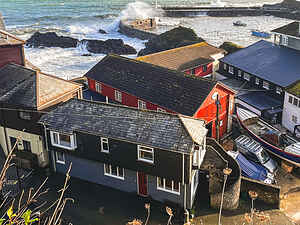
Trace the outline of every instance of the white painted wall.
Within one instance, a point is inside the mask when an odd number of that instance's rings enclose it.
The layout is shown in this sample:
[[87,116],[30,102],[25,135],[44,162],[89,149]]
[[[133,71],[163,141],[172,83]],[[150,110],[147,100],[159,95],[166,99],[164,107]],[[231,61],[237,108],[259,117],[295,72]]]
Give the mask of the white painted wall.
[[43,141],[43,137],[38,135],[25,132],[9,128],[6,128],[0,127],[0,142],[1,146],[3,149],[5,154],[7,155],[8,153],[7,147],[5,141],[5,136],[4,129],[6,130],[7,138],[7,143],[9,150],[13,147],[10,142],[10,137],[19,138],[26,141],[30,142],[31,146],[31,149],[32,153],[37,155],[38,163],[39,167],[44,167],[48,164],[49,160],[48,153],[44,148]]
[[[284,102],[282,117],[282,126],[292,132],[294,131],[294,126],[298,124],[300,124],[300,108],[297,106],[293,105],[293,103],[289,103],[288,100],[290,95],[291,96],[298,99],[299,102],[300,100],[300,98],[298,98],[295,96],[286,92],[285,91]],[[292,120],[292,116],[296,116],[297,118],[297,123],[293,122]]]

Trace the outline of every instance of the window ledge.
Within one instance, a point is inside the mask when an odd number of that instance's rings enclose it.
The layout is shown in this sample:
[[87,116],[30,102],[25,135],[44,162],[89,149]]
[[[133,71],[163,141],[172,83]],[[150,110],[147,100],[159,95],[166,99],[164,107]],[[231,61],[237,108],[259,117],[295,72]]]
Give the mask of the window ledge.
[[56,160],[56,164],[57,163],[65,165],[65,162],[64,161]]
[[113,177],[114,178],[122,180],[126,180],[125,179],[124,177],[121,177],[109,174],[105,173],[103,174],[106,176]]
[[53,146],[66,149],[71,150],[75,150],[77,147],[78,146],[70,147],[57,144],[51,143]]
[[173,191],[166,189],[158,187],[157,186],[157,190],[158,190],[170,193],[178,195],[180,195],[180,192]]
[[154,161],[146,160],[147,159],[138,158],[138,162],[139,161],[145,162],[150,164],[154,164]]

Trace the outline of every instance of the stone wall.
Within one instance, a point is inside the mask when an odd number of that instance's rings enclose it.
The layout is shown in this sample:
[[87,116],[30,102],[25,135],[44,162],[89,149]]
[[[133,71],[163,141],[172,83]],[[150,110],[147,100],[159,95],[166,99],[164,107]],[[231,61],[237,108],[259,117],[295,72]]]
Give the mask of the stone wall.
[[155,37],[157,37],[157,34],[147,31],[140,29],[135,28],[131,26],[129,21],[121,20],[119,26],[119,32],[130,37],[137,38],[143,40],[149,40]]
[[241,183],[241,192],[244,193],[248,193],[249,190],[257,192],[258,196],[257,199],[262,201],[275,207],[275,208],[279,208],[280,206],[280,188],[279,186],[271,185],[264,184],[264,183],[243,177]]
[[239,204],[240,191],[241,179],[241,175],[240,168],[238,164],[232,157],[228,155],[222,147],[213,139],[207,137],[207,152],[205,157],[205,161],[202,169],[205,169],[209,171],[209,183],[210,203],[212,208],[219,208],[221,203],[222,195],[222,191],[224,183],[224,178],[223,169],[227,167],[227,166],[232,169],[231,173],[228,177],[226,182],[223,201],[223,209],[232,210],[236,209]]

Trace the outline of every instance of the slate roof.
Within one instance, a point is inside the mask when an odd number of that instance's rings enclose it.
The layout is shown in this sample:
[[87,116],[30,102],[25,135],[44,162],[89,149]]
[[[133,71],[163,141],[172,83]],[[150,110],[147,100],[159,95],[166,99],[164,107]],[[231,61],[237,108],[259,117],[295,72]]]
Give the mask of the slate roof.
[[300,79],[300,51],[289,48],[282,46],[274,45],[273,43],[261,40],[246,48],[244,48],[234,53],[228,55],[221,59],[220,61],[233,66],[253,75],[282,87],[286,87],[292,84],[296,81]]
[[138,56],[137,60],[145,62],[164,67],[170,69],[182,71],[193,68],[200,65],[204,65],[214,61],[212,57],[214,55],[222,53],[223,55],[225,52],[225,50],[217,48],[205,42],[195,44],[186,46],[168,50],[148,55],[139,57]]
[[23,106],[31,108],[37,108],[36,89],[36,73],[35,71],[16,64],[8,64],[0,69],[0,102],[3,102],[15,105]]
[[172,70],[135,60],[115,55],[108,55],[92,68],[85,76],[91,79],[96,80],[112,87],[131,94],[139,98],[139,99],[153,103],[178,113],[192,117],[207,97],[216,84],[217,82],[202,78],[196,77]]
[[39,122],[45,124],[50,130],[54,130],[62,133],[71,134],[75,131],[87,133],[94,135],[117,139],[142,144],[149,146],[173,151],[188,152],[192,151],[193,139],[197,142],[203,140],[206,134],[205,122],[201,120],[183,117],[178,115],[158,112],[154,111],[138,110],[139,109],[124,106],[76,99],[72,99],[60,105],[50,112],[42,116]]
[[0,69],[0,102],[4,102],[8,104],[16,105],[25,107],[41,109],[50,102],[69,92],[78,90],[81,86],[81,85],[69,82],[62,79],[33,70],[16,64],[11,63],[6,65]]
[[271,32],[283,34],[292,36],[296,37],[300,37],[299,32],[299,22],[294,22],[290,23],[281,27],[275,29],[271,31]]

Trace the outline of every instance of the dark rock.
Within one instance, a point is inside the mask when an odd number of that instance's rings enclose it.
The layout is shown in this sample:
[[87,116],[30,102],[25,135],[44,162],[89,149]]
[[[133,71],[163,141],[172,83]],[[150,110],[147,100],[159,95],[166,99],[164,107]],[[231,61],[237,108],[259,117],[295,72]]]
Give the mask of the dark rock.
[[243,47],[232,42],[224,42],[223,44],[219,46],[219,48],[224,49],[229,54],[233,53],[243,48]]
[[137,53],[135,49],[132,47],[128,45],[124,44],[123,40],[119,39],[110,39],[105,41],[97,40],[90,40],[84,39],[80,42],[87,42],[87,50],[90,52],[100,54],[107,54],[112,53],[122,55],[136,54]]
[[161,34],[151,39],[145,44],[146,48],[141,50],[137,55],[141,56],[158,52],[171,49],[193,44],[198,43],[203,41],[205,40],[201,38],[197,36],[197,35],[192,29],[179,26],[179,27],[175,28],[171,30]]
[[[37,32],[31,36],[26,42],[27,46],[32,47],[54,47],[69,48],[76,47],[78,43],[86,43],[87,50],[92,53],[98,53],[107,54],[111,53],[123,55],[136,54],[136,50],[132,47],[128,45],[124,44],[123,40],[119,39],[110,39],[105,41],[97,40],[90,40],[84,39],[81,41],[70,37],[58,36],[55,32],[41,33]],[[85,56],[89,56],[89,54],[82,54]]]
[[103,29],[99,29],[99,33],[103,34],[107,34],[108,33],[104,30]]
[[69,48],[73,48],[77,46],[78,40],[74,38],[69,37],[59,36],[54,32],[49,32],[45,33],[35,32],[26,42],[27,46],[32,47],[54,47]]

